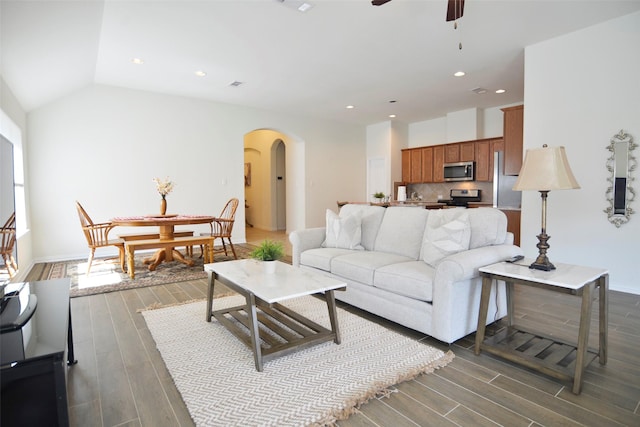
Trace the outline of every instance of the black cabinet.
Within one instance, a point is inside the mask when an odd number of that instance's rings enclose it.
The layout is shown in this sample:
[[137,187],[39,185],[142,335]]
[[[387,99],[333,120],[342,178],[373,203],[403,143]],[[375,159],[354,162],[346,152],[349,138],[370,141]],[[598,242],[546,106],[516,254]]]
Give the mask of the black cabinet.
[[[4,289],[5,296],[9,293],[9,300],[4,299],[4,309],[0,315],[2,322],[2,346],[0,350],[2,361],[0,374],[1,382],[1,408],[0,423],[3,427],[16,426],[65,426],[69,424],[66,386],[67,364],[74,364],[71,332],[69,294],[70,279],[53,280],[10,284]],[[24,312],[35,299],[36,304],[32,314],[15,322],[16,310]]]

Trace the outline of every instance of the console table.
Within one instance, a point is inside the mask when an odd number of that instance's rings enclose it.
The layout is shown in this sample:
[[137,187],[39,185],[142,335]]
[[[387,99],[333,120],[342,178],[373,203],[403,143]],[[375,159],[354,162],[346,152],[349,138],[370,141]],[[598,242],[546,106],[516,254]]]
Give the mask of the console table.
[[[563,380],[573,381],[573,393],[578,395],[581,391],[584,369],[595,357],[599,357],[599,363],[603,365],[607,363],[608,293],[608,271],[604,269],[565,264],[556,264],[556,270],[544,271],[527,268],[532,261],[524,259],[516,263],[499,262],[479,269],[483,282],[475,346],[476,355],[483,350],[551,376]],[[581,306],[577,344],[572,344],[513,325],[513,290],[515,285],[524,285],[581,297]],[[507,328],[493,336],[485,339],[485,328],[491,288],[494,281],[504,281],[506,285],[507,307]],[[595,287],[599,289],[599,347],[597,351],[587,349],[593,299]]]

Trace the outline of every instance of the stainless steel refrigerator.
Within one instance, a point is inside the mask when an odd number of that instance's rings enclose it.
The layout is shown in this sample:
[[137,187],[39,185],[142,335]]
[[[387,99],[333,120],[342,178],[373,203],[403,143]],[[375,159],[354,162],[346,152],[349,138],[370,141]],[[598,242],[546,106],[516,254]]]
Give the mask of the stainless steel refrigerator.
[[493,207],[498,208],[502,208],[519,209],[521,206],[521,192],[512,190],[512,188],[518,177],[516,176],[512,176],[504,175],[504,153],[498,150],[494,155],[493,186]]

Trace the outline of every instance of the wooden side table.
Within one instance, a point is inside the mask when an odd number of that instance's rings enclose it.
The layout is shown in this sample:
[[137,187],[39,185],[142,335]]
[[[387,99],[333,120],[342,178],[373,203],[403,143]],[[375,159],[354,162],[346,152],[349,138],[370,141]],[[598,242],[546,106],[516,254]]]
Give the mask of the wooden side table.
[[[556,264],[556,269],[549,272],[527,268],[532,261],[524,259],[516,263],[499,262],[479,269],[483,282],[475,346],[476,355],[483,350],[561,380],[573,381],[573,393],[578,395],[581,391],[584,369],[595,357],[599,357],[599,363],[604,365],[607,361],[608,299],[608,271],[603,269],[565,264]],[[579,330],[577,344],[571,344],[538,333],[526,330],[513,324],[513,290],[515,285],[531,286],[551,291],[582,297]],[[485,328],[491,287],[494,280],[506,281],[507,301],[507,328],[493,336],[485,339]],[[599,288],[599,347],[597,351],[588,349],[588,343],[593,297],[595,287]]]

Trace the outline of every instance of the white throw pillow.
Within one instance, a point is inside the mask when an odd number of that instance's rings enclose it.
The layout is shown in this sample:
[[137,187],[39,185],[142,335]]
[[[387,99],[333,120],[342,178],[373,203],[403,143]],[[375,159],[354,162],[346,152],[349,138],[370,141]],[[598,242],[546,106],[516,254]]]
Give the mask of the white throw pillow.
[[361,219],[359,215],[350,215],[342,217],[329,209],[326,210],[326,232],[325,241],[322,246],[332,248],[353,249],[362,250],[361,241]]
[[466,209],[455,209],[431,210],[428,217],[422,249],[422,259],[428,264],[434,267],[439,260],[449,255],[469,249],[471,229],[468,213]]

